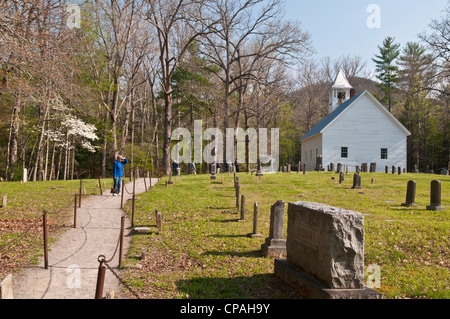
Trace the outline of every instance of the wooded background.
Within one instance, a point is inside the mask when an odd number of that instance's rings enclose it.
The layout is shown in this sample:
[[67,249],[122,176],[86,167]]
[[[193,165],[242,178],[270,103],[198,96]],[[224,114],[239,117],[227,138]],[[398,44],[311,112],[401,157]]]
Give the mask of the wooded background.
[[[306,27],[283,17],[283,0],[147,0],[109,1],[5,0],[0,3],[0,175],[5,181],[22,179],[23,168],[27,168],[30,180],[45,180],[107,177],[112,175],[112,164],[117,154],[125,155],[131,162],[129,167],[162,168],[167,174],[171,167],[172,129],[183,126],[193,132],[193,121],[202,119],[204,127],[230,128],[280,128],[280,163],[296,163],[301,160],[300,138],[328,112],[328,90],[338,70],[342,69],[357,92],[367,89],[388,107],[387,99],[393,113],[412,134],[408,139],[408,172],[416,165],[422,170],[447,167],[450,155],[449,114],[450,38],[450,5],[445,9],[442,18],[432,21],[416,42],[396,44],[393,38],[374,49],[377,65],[377,82],[367,71],[367,62],[357,55],[314,59],[314,49]],[[75,12],[66,9],[75,2],[80,8],[80,27],[73,26]],[[241,168],[249,169],[248,163]]]

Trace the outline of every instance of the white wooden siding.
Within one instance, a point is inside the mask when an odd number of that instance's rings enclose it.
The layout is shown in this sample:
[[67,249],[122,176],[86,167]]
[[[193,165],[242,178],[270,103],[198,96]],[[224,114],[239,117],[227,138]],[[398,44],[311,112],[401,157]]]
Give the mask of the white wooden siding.
[[[329,163],[342,163],[349,167],[349,171],[354,171],[356,166],[364,162],[368,163],[368,169],[373,161],[378,164],[376,165],[377,172],[384,172],[386,165],[406,168],[406,135],[399,127],[392,122],[367,95],[363,95],[358,100],[353,103],[339,116],[322,131],[323,134],[319,140],[323,140],[323,167],[326,168]],[[302,142],[302,149],[304,144],[307,149],[314,147],[318,139],[314,136]],[[341,158],[341,147],[348,147],[348,158]],[[381,148],[388,148],[388,159],[381,159]],[[315,161],[309,163],[309,157],[308,155],[307,165],[308,169],[314,169]]]
[[322,134],[320,133],[313,136],[302,141],[302,163],[306,163],[306,171],[310,171],[315,169],[316,161],[316,149],[318,155],[322,155]]

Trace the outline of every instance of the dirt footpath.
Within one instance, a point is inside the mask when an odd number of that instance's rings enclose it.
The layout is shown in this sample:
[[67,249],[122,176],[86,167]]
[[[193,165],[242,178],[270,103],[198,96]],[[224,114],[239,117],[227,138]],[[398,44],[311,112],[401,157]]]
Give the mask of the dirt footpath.
[[[26,268],[22,275],[15,274],[13,278],[14,285],[13,293],[15,299],[93,299],[95,295],[99,263],[98,256],[103,254],[108,260],[113,256],[119,239],[121,222],[121,217],[125,214],[121,208],[121,196],[111,196],[109,190],[104,192],[102,196],[91,196],[82,199],[82,207],[77,209],[77,228],[70,228],[62,235],[58,241],[49,247],[48,258],[49,267],[46,271],[42,257],[39,265]],[[113,291],[120,296],[121,289],[118,279],[107,268],[104,285],[103,296],[109,291]],[[124,257],[130,242],[131,223],[129,219],[125,217]],[[136,194],[145,192],[144,178],[136,179]],[[119,254],[117,250],[114,258],[109,264],[113,269],[118,266]],[[131,200],[132,195],[124,190],[124,205],[127,200]],[[131,193],[133,188],[132,183],[127,183],[126,188]],[[152,185],[156,184],[157,179],[152,179]],[[149,186],[149,179],[146,179],[147,187]]]

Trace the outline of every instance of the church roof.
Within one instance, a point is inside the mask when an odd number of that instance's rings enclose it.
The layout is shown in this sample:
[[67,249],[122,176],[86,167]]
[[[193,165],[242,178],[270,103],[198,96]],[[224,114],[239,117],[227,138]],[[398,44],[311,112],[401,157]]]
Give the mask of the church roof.
[[371,97],[373,101],[375,101],[384,112],[394,123],[396,125],[408,136],[411,134],[394,116],[390,113],[372,96],[368,90],[366,90],[356,95],[352,98],[346,101],[340,105],[331,113],[325,117],[300,139],[303,140],[313,136],[314,135],[321,132],[351,105],[363,95],[366,94]]
[[349,89],[353,88],[350,84],[345,76],[344,72],[341,70],[340,70],[335,79],[333,84],[331,88],[334,89]]
[[327,126],[337,117],[349,106],[364,93],[367,91],[363,91],[352,98],[346,101],[337,107],[334,111],[324,118],[308,132],[301,138],[301,140],[305,139],[314,135],[320,132]]

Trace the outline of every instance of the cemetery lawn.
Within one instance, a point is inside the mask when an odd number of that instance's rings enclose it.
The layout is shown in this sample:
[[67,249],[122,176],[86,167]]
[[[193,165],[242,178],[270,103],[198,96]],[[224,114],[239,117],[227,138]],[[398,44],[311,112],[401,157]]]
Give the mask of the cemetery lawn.
[[[215,299],[232,298],[302,298],[294,290],[284,284],[273,275],[273,259],[264,258],[259,249],[269,231],[270,206],[278,200],[283,200],[287,203],[297,201],[317,202],[365,213],[365,270],[369,264],[377,264],[381,271],[380,287],[375,289],[383,293],[385,298],[423,298],[450,299],[450,177],[441,175],[407,174],[362,173],[362,189],[351,189],[353,173],[346,175],[343,184],[338,184],[339,175],[332,172],[309,172],[305,174],[285,173],[267,174],[260,178],[246,173],[238,173],[241,193],[246,196],[246,221],[240,221],[240,212],[235,211],[235,192],[232,174],[219,174],[215,181],[211,181],[208,175],[183,175],[175,180],[173,185],[165,186],[165,179],[145,193],[137,195],[134,219],[134,226],[151,226],[151,234],[134,234],[121,275],[141,298],[201,298]],[[441,179],[443,212],[427,211],[430,199],[430,182],[434,179]],[[416,199],[417,208],[400,206],[406,200],[406,184],[411,178],[417,182]],[[245,235],[252,232],[253,205],[256,201],[259,206],[259,218],[258,231],[263,237],[251,239]],[[155,224],[155,208],[162,212],[162,232],[158,233]],[[131,219],[131,201],[124,206],[127,213]],[[145,260],[140,260],[143,248],[147,254]],[[287,216],[285,215],[285,237],[287,226]],[[369,274],[365,271],[365,284]]]
[[[0,183],[0,201],[2,196],[7,195],[7,207],[0,207],[0,280],[7,274],[17,270],[26,265],[37,263],[38,257],[43,256],[42,247],[42,217],[44,209],[48,213],[49,231],[49,244],[55,241],[64,229],[73,225],[74,194],[79,193],[80,185],[80,180],[71,180],[67,181],[50,181],[28,182],[24,184],[17,182],[6,182]],[[86,191],[86,195],[99,195],[98,180],[83,180],[83,187]],[[106,186],[112,183],[107,180]],[[16,240],[12,246],[8,244]],[[36,226],[30,228],[31,224]]]

